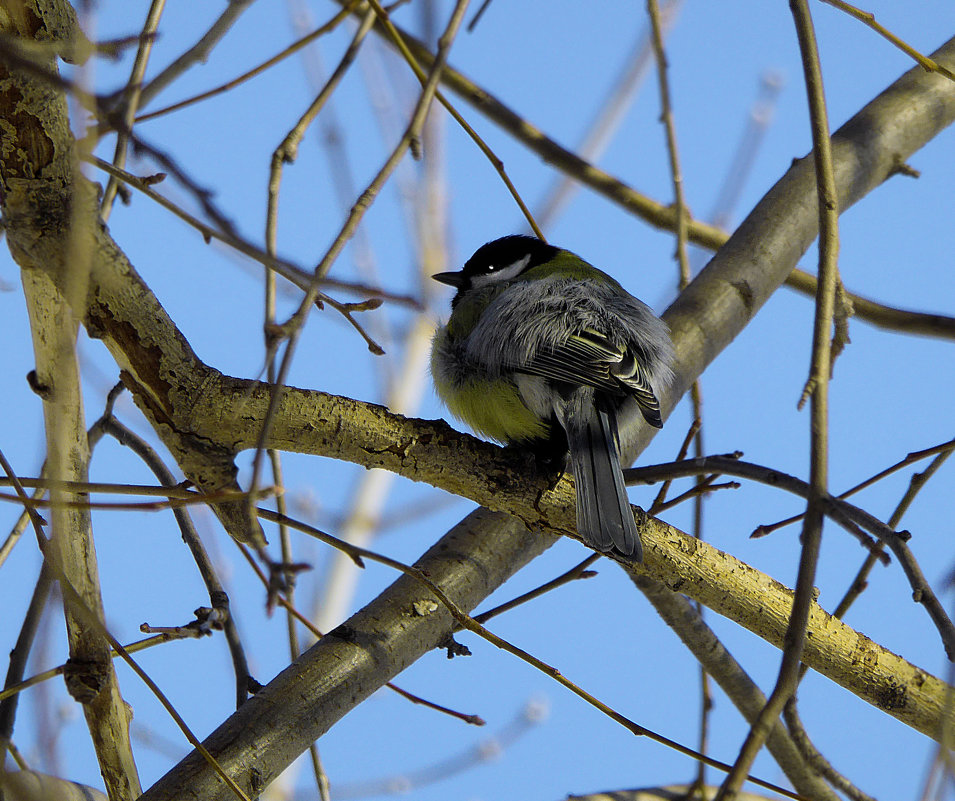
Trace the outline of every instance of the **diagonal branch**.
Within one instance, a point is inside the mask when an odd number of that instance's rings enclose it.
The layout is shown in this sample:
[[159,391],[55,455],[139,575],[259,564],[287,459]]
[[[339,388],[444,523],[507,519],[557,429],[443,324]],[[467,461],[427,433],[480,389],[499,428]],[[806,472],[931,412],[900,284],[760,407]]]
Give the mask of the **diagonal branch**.
[[[268,781],[347,712],[423,654],[444,642],[455,621],[445,606],[421,604],[434,599],[431,593],[416,580],[403,575],[376,599],[312,647],[209,736],[204,745],[229,774],[241,782]],[[705,603],[781,647],[792,605],[792,591],[743,563],[652,518],[641,527],[646,562],[640,570],[670,588]],[[901,720],[934,737],[952,714],[946,707],[946,684],[877,645],[812,604],[805,662]],[[458,608],[467,611],[554,540],[538,527],[535,533],[512,517],[479,509],[446,535],[416,563]],[[210,801],[228,798],[200,755],[192,754],[143,795],[143,801],[180,798],[186,790]],[[522,488],[506,499],[526,519],[539,507],[551,515],[544,523],[563,530],[574,527],[573,495],[565,482],[562,507],[541,502]],[[503,471],[503,457],[496,466],[489,460],[475,470]],[[438,426],[421,434],[425,440],[438,436]],[[437,443],[441,452],[453,452],[452,443]],[[411,453],[408,463],[426,459],[425,454]],[[489,525],[495,526],[495,537],[486,536]]]
[[823,80],[814,27],[807,0],[790,0],[802,61],[808,96],[817,189],[817,212],[819,220],[819,277],[816,298],[810,375],[800,404],[811,395],[810,440],[810,488],[801,536],[801,549],[793,607],[787,626],[784,649],[775,686],[760,713],[753,722],[730,773],[724,781],[717,795],[717,801],[735,798],[751,767],[787,702],[794,698],[799,683],[801,658],[806,645],[809,612],[815,590],[814,583],[821,545],[824,519],[824,499],[828,497],[829,435],[829,413],[828,396],[833,354],[830,337],[833,325],[836,291],[838,283],[838,205]]
[[[674,631],[747,720],[753,723],[765,703],[765,696],[743,667],[731,654],[704,620],[698,609],[680,593],[673,592],[647,576],[632,574],[631,578],[652,604],[659,615]],[[767,747],[796,790],[804,796],[822,801],[834,801],[838,798],[810,766],[781,722],[776,719],[767,737]]]
[[[677,227],[677,215],[674,207],[657,201],[637,191],[619,179],[582,158],[579,154],[564,147],[470,78],[447,65],[442,74],[443,83],[478,111],[546,162],[603,197],[653,226],[672,231]],[[955,338],[955,318],[937,314],[929,314],[890,307],[850,292],[849,296],[856,315],[880,327],[949,339]],[[719,250],[730,237],[722,228],[689,218],[686,222],[688,240],[708,250]],[[424,43],[398,27],[393,26],[403,43],[423,66],[432,62],[435,56]],[[816,277],[797,268],[794,261],[785,283],[803,294],[815,296]],[[906,155],[912,151],[906,149],[891,156],[895,161],[891,172],[912,173],[904,165]],[[944,46],[934,55],[944,61]],[[378,31],[389,42],[389,36],[379,26]]]
[[[94,227],[87,308],[75,311],[94,336],[100,336],[123,369],[124,381],[187,475],[211,490],[233,483],[235,450],[252,446],[262,421],[269,388],[225,377],[202,363],[107,233]],[[364,610],[305,654],[207,741],[227,768],[245,787],[271,776],[352,707],[444,638],[454,622],[441,608],[425,617],[405,613],[422,594],[421,585],[401,579]],[[564,532],[573,529],[573,498],[566,481],[550,493],[542,479],[527,476],[491,446],[450,434],[446,426],[405,420],[376,407],[324,394],[287,389],[266,446],[327,454],[379,466],[499,505],[506,502],[523,520]],[[664,401],[668,410],[716,355],[737,335],[789,273],[817,233],[813,166],[802,159],[781,179],[719,253],[667,312],[679,356],[677,382]],[[64,111],[55,101],[55,90],[45,84],[30,91],[46,95],[46,104],[13,106],[0,91],[0,118],[10,123],[10,145],[0,160],[0,180],[9,245],[23,270],[44,270],[55,282],[63,280],[63,244],[55,232],[65,227],[65,210],[82,206],[84,185],[50,186],[42,162],[27,174],[21,161],[42,158],[48,151],[30,145],[40,143],[69,154],[71,145]],[[955,87],[946,79],[916,70],[905,75],[832,137],[840,210],[849,207],[892,174],[898,164],[955,118]],[[646,569],[780,644],[792,597],[776,582],[702,543],[695,543],[665,525],[650,521],[645,528],[649,545]],[[944,683],[885,651],[813,606],[809,617],[813,637],[803,658],[839,682],[863,684],[853,690],[930,736],[938,733],[944,709]],[[513,518],[481,511],[444,538],[418,563],[460,608],[467,611],[554,540],[542,530],[530,532]],[[152,800],[171,797],[187,778],[200,798],[222,798],[222,787],[207,768],[189,758],[144,796]],[[261,710],[280,699],[288,717],[263,721]],[[733,573],[743,583],[729,587],[712,583],[722,573]],[[937,52],[935,59],[952,64],[955,42]],[[871,658],[877,669],[858,676],[857,659]],[[234,535],[243,534],[234,519],[222,516]],[[637,431],[630,455],[649,437]]]

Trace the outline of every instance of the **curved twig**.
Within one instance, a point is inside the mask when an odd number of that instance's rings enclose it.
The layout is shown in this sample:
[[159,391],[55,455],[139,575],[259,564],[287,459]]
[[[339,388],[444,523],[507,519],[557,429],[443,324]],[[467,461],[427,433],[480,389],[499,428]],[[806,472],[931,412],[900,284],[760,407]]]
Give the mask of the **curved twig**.
[[[465,101],[548,163],[648,223],[662,229],[676,230],[676,214],[672,206],[659,202],[637,191],[621,180],[563,147],[537,127],[467,76],[450,66],[446,66],[442,74],[442,82]],[[854,293],[847,293],[857,316],[883,328],[955,340],[955,318],[889,307]],[[687,238],[698,246],[715,251],[728,241],[730,235],[721,228],[690,218],[687,222]],[[403,43],[424,67],[435,57],[425,44],[399,27],[393,26]],[[816,277],[804,271],[794,268],[785,280],[787,285],[805,294],[814,295],[816,290]],[[896,171],[901,171],[901,164],[896,164]]]
[[[248,697],[250,685],[250,673],[243,646],[231,612],[229,598],[218,578],[215,568],[204,547],[186,508],[174,507],[173,512],[183,540],[190,551],[209,594],[211,606],[222,613],[221,620],[233,665],[236,685],[236,708],[242,705]],[[163,485],[172,487],[178,483],[157,453],[147,442],[113,417],[104,422],[104,430],[122,445],[127,447],[141,459]]]
[[[907,544],[907,536],[901,532],[896,532],[864,510],[838,498],[827,496],[821,499],[825,513],[841,524],[847,519],[869,532],[887,545],[896,556],[913,590],[913,598],[925,607],[940,635],[949,659],[955,659],[955,627],[938,598],[932,590]],[[724,456],[712,456],[699,459],[691,459],[669,464],[632,468],[624,471],[625,479],[628,483],[653,481],[680,476],[692,476],[714,472],[748,478],[791,492],[805,498],[810,496],[810,488],[807,482],[769,467],[747,462]]]

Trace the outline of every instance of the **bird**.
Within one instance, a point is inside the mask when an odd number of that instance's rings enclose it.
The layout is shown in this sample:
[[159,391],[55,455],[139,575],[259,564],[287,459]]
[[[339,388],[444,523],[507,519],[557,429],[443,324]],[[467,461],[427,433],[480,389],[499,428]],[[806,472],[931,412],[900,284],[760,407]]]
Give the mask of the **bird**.
[[437,328],[432,344],[431,371],[436,393],[451,413],[479,434],[504,444],[527,448],[546,461],[561,459],[561,472],[569,468],[575,480],[577,532],[585,544],[602,553],[614,551],[642,562],[643,551],[622,475],[620,427],[636,419],[636,409],[651,427],[663,427],[659,397],[673,379],[674,350],[667,325],[645,304],[627,292],[616,280],[575,254],[528,235],[508,235],[480,246],[459,271],[435,273],[432,278],[455,289],[448,322]]

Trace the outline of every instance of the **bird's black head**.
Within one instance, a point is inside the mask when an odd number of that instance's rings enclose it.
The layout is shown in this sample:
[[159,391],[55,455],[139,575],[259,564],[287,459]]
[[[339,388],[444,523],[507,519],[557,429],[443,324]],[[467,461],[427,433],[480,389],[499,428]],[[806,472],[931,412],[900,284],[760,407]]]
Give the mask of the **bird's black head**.
[[535,237],[523,235],[511,235],[484,244],[468,260],[461,271],[439,273],[431,276],[436,280],[456,288],[459,294],[470,289],[513,279],[527,270],[544,263],[553,258],[559,253],[559,249]]

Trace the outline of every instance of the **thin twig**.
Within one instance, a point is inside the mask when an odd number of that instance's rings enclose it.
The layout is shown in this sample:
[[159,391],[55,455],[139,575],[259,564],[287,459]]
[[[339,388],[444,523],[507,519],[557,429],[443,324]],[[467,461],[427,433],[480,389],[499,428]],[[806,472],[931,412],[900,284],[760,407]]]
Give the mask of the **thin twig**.
[[832,163],[831,144],[819,58],[808,0],[789,0],[798,38],[808,95],[817,186],[819,225],[819,279],[813,335],[811,369],[807,390],[811,395],[811,415],[810,492],[801,540],[802,545],[791,614],[784,639],[784,648],[776,684],[759,716],[753,723],[730,773],[721,786],[716,801],[726,801],[737,794],[772,726],[799,685],[799,670],[813,597],[815,573],[820,549],[824,515],[824,499],[828,494],[828,388],[831,366],[831,333],[838,272],[838,218],[837,193]]
[[12,739],[19,695],[16,689],[22,684],[27,661],[53,583],[52,570],[43,562],[16,643],[10,653],[10,659],[2,693],[0,693],[0,744],[8,742]]
[[231,0],[206,32],[195,44],[175,60],[141,90],[141,106],[147,106],[152,99],[194,65],[204,63],[215,46],[235,23],[240,15],[252,4],[253,0]]
[[[267,208],[265,226],[266,253],[274,259],[277,252],[278,207],[279,190],[285,164],[295,160],[299,145],[307,130],[340,83],[353,62],[375,18],[373,11],[368,10],[336,68],[306,110],[273,152],[267,192]],[[276,290],[274,272],[269,269],[266,273],[264,300],[264,323],[263,330],[268,381],[275,387],[282,378],[276,373],[275,355],[278,339],[272,335],[276,327]],[[324,801],[329,796],[328,781],[316,746],[313,742],[309,749],[319,794]],[[293,660],[298,658],[300,652],[294,616],[286,611],[286,618],[290,651]],[[288,527],[280,523],[279,532],[283,564],[293,563]],[[280,452],[269,448],[265,453],[269,460],[274,480],[281,480],[282,473]],[[290,572],[285,583],[286,596],[290,605],[294,606],[295,573]],[[367,341],[370,347],[378,347],[357,323],[347,310],[344,315]],[[276,509],[283,515],[287,512],[284,499],[280,499]],[[275,597],[269,587],[269,605]],[[282,392],[280,386],[276,391],[276,396]]]
[[[503,163],[443,94],[436,89],[435,97],[475,143],[492,164],[520,209],[533,232],[541,239],[545,238],[533,216],[504,169]],[[411,67],[420,81],[424,84],[428,73],[418,62],[423,54],[426,67],[432,70],[440,55],[440,47],[437,55],[433,54],[423,45],[399,30],[389,19],[376,0],[368,1],[379,13],[379,22],[392,42]],[[441,76],[443,76],[447,64],[442,64]],[[420,45],[416,49],[413,44]]]
[[[142,90],[142,83],[152,49],[153,41],[166,0],[152,0],[150,8],[140,36],[140,41],[130,77],[124,93],[122,113],[123,129],[118,131],[114,154],[113,165],[121,169],[125,166],[129,139],[127,132],[133,125]],[[104,191],[101,202],[100,215],[104,221],[108,220],[119,185],[115,177],[111,177]]]
[[[863,528],[889,547],[898,560],[909,582],[915,600],[923,605],[939,632],[948,657],[955,658],[955,627],[925,577],[907,544],[908,532],[896,532],[867,512],[845,501],[827,495],[821,499],[823,512],[845,528],[846,520]],[[646,482],[663,478],[716,472],[750,478],[808,499],[812,492],[807,482],[768,467],[740,461],[734,458],[718,456],[687,460],[677,463],[634,468],[624,471],[625,480]],[[886,555],[873,545],[869,550],[886,563]]]
[[297,156],[299,145],[308,128],[322,109],[353,63],[363,42],[375,19],[375,12],[369,9],[365,14],[349,45],[333,72],[312,102],[273,152],[270,166],[265,233],[266,250],[273,258],[277,251],[278,202],[279,192],[285,164],[293,162]]
[[[938,454],[923,472],[913,474],[908,488],[887,523],[890,528],[896,529],[905,513],[917,494],[929,479],[951,455],[952,450],[948,449]],[[878,553],[873,551],[869,554],[833,613],[837,617],[842,618],[855,600],[867,586],[867,578],[878,558]],[[885,545],[880,540],[880,546]]]
[[[0,568],[2,566],[15,547],[22,537],[23,533],[30,523],[30,517],[27,510],[32,510],[35,508],[27,504],[2,544],[0,544]],[[27,498],[32,499],[40,499],[44,494],[46,490],[41,489],[37,489]]]
[[[678,287],[681,292],[690,284],[691,277],[687,243],[689,213],[687,208],[683,190],[683,183],[668,74],[668,65],[664,47],[660,12],[657,0],[647,0],[647,8],[651,29],[651,39],[656,61],[661,111],[660,118],[664,126],[674,199],[676,245],[675,252],[679,269]],[[707,749],[709,722],[709,713],[712,703],[705,666],[700,664],[701,701],[700,730],[698,741],[698,751],[705,753]],[[694,421],[698,422],[693,442],[695,455],[699,457],[704,454],[703,427],[703,407],[701,381],[697,378],[690,388],[691,408]],[[703,507],[707,482],[704,476],[699,476],[693,489],[693,523],[691,533],[695,539],[703,539]],[[698,762],[695,786],[702,787],[706,784],[705,763]],[[702,616],[703,609],[701,604],[697,604],[698,613]],[[682,498],[672,499],[671,504],[680,502]]]
[[[108,114],[108,119],[113,126],[126,134],[135,152],[139,155],[146,154],[158,164],[164,177],[167,173],[172,176],[191,194],[207,216],[213,221],[220,231],[236,238],[239,238],[232,220],[217,206],[213,199],[216,193],[203,186],[190,176],[169,153],[153,145],[131,129],[123,126],[123,122],[114,114]],[[84,158],[88,160],[92,154],[84,154]]]
[[[190,551],[209,594],[211,607],[219,612],[233,665],[236,687],[236,703],[237,709],[248,698],[250,672],[242,643],[232,615],[229,599],[188,513],[183,507],[172,509],[183,540]],[[173,487],[177,481],[157,453],[147,442],[114,418],[105,421],[105,429],[107,433],[138,456],[153,473],[162,484]]]
[[917,62],[922,68],[929,72],[935,72],[951,80],[955,80],[955,73],[928,57],[922,54],[877,22],[874,15],[864,11],[842,0],[821,0],[824,2],[858,19]]
[[[347,133],[336,116],[334,106],[329,104],[319,119],[323,154],[326,158],[332,185],[340,207],[340,214],[346,214],[358,192],[349,150],[345,147]],[[359,227],[352,241],[350,250],[357,273],[367,284],[378,285],[382,284],[382,276],[377,268],[371,238],[366,228]],[[310,85],[316,93],[323,82],[320,51],[315,43],[301,53]],[[293,27],[299,33],[315,27],[308,0],[290,0]],[[368,322],[375,340],[387,348],[393,337],[388,314],[372,316]],[[393,100],[390,94],[382,91],[378,81],[367,81],[372,108],[378,110],[383,103]],[[395,371],[390,359],[381,359],[372,361],[377,373],[387,378]],[[374,49],[365,48],[359,66],[366,69],[375,53]],[[406,197],[404,189],[399,189],[398,197]],[[385,98],[373,96],[376,88]]]
[[589,578],[597,574],[587,569],[600,558],[601,554],[593,553],[564,573],[539,586],[487,611],[474,616],[475,620],[482,625],[491,619],[510,610],[539,597],[561,586],[577,580]]
[[422,705],[434,710],[450,716],[455,717],[471,725],[482,726],[486,725],[486,721],[478,715],[474,714],[465,714],[428,700],[412,693],[389,682],[387,686],[412,703],[418,705]]
[[[426,79],[405,133],[379,171],[355,203],[335,239],[314,270],[315,281],[309,288],[300,306],[286,324],[287,341],[267,410],[263,419],[253,461],[250,485],[253,489],[257,484],[261,469],[263,446],[281,398],[305,316],[318,295],[318,284],[324,277],[374,200],[407,151],[413,141],[417,140],[436,92],[441,73],[468,4],[468,0],[458,0],[439,42],[438,54]],[[369,1],[379,15],[386,14],[374,0]]]
[[673,115],[671,93],[669,85],[667,59],[664,51],[663,38],[659,7],[657,0],[647,0],[647,7],[651,25],[652,43],[656,59],[661,109],[660,119],[664,126],[674,197],[674,203],[676,243],[676,254],[680,271],[680,290],[684,288],[690,283],[689,262],[687,251],[687,241],[689,216],[683,191],[683,181]]
[[[320,801],[330,801],[330,783],[320,755],[317,743],[312,742],[308,749]],[[293,662],[299,658],[301,651],[296,620],[295,616],[286,608],[286,623],[290,657]],[[290,565],[295,563],[290,532],[286,525],[279,523],[279,538],[283,565]],[[268,454],[274,484],[284,488],[284,473],[282,468],[281,453],[275,449],[269,449]],[[296,572],[288,570],[285,582],[285,596],[290,607],[294,608],[295,604]],[[266,292],[266,324],[274,319],[274,280],[270,274],[267,287],[271,286],[272,292]],[[284,493],[276,497],[276,510],[283,515],[287,515],[287,507]],[[270,361],[269,370],[275,369]]]
[[[901,460],[877,473],[835,497],[839,499],[845,499],[874,484],[891,474],[915,462],[933,455],[944,453],[949,454],[955,449],[955,439],[920,451],[911,452]],[[764,536],[782,527],[802,519],[803,513],[775,523],[762,525],[750,536],[755,538]]]
[[707,496],[714,491],[725,489],[738,489],[741,485],[737,482],[727,482],[720,484],[715,484],[716,475],[701,476],[693,486],[685,492],[668,500],[657,506],[657,511],[661,512],[674,507],[691,499],[694,499],[694,529],[693,534],[695,539],[703,539],[695,533],[702,528],[698,520],[700,514],[698,500]]
[[154,111],[136,117],[135,122],[141,123],[173,112],[224,93],[261,74],[313,42],[320,37],[336,29],[339,23],[359,4],[359,0],[351,0],[351,2],[333,16],[328,22],[300,38],[277,54],[235,78],[214,88]]
[[[264,295],[264,321],[263,332],[268,379],[271,385],[276,381],[272,331],[276,323],[276,283],[274,270],[266,269]],[[330,795],[328,777],[321,760],[317,744],[313,742],[309,746],[309,755],[321,801],[329,801]],[[269,204],[266,221],[266,251],[273,259],[277,254],[277,237],[273,222],[273,195],[271,180],[269,186]],[[297,660],[301,652],[295,616],[286,608],[286,622],[291,660]],[[295,563],[288,526],[279,523],[279,537],[283,566]],[[276,449],[268,449],[267,454],[269,460],[274,483],[284,486],[281,453]],[[294,571],[288,571],[284,589],[289,606],[295,608],[295,597],[296,575]],[[288,513],[284,497],[278,497],[275,508],[282,515]],[[323,29],[330,30],[343,18],[342,14],[348,11],[347,6]],[[300,47],[314,40],[322,28],[300,39]],[[347,52],[354,52],[361,40],[356,36]],[[271,604],[274,596],[268,581],[265,582]],[[329,82],[319,95],[332,90]],[[286,49],[287,54],[294,52],[298,47]],[[344,68],[340,63],[340,70],[344,73]]]
[[[28,498],[26,503],[37,508],[55,508],[60,506],[64,508],[117,511],[144,511],[148,512],[182,508],[192,505],[205,504],[247,498],[248,492],[227,489],[216,493],[187,492],[185,497],[176,497],[161,501],[127,502],[97,502],[85,500],[56,500],[41,498]],[[87,491],[82,488],[86,482],[55,482],[57,490],[83,493]],[[0,502],[8,502],[23,505],[24,501],[19,496],[0,493]],[[256,501],[275,493],[275,487],[265,487],[256,492]],[[72,490],[63,490],[68,485],[74,486]],[[171,488],[169,494],[176,494],[177,490]]]
[[[456,605],[437,584],[419,569],[368,549],[357,547],[297,520],[286,518],[285,522],[292,527],[344,551],[354,558],[364,559],[388,566],[418,581],[428,588],[448,611],[462,629],[470,631],[500,649],[517,657],[551,678],[637,736],[645,736],[691,758],[703,761],[710,766],[726,772],[731,766],[709,757],[640,725],[610,707],[565,677],[560,671],[488,630]],[[746,780],[798,801],[808,801],[805,797],[752,776],[747,776]],[[268,520],[277,521],[279,515],[269,510],[258,508],[255,513]]]
[[[685,459],[690,446],[695,439],[698,432],[703,422],[698,418],[694,418],[682,442],[675,461],[679,462]],[[662,482],[657,495],[647,511],[651,514],[656,514],[664,503],[673,480],[671,477],[667,477]]]
[[[0,690],[0,702],[5,701],[11,697],[20,693],[27,689],[64,674],[68,664],[64,663],[36,674],[15,684]],[[167,633],[163,633],[127,644],[123,647],[130,654],[175,640],[183,639],[187,636],[193,637],[196,635],[187,635],[177,636]],[[111,659],[119,658],[119,653],[111,649]]]
[[[19,483],[24,487],[35,488],[46,490],[54,488],[65,492],[80,493],[99,493],[125,495],[141,495],[188,499],[198,497],[203,497],[201,493],[181,485],[169,486],[111,483],[105,482],[59,481],[42,477],[38,478],[18,477]],[[0,486],[14,486],[9,478],[0,477]],[[230,491],[233,495],[238,496],[238,492]]]

